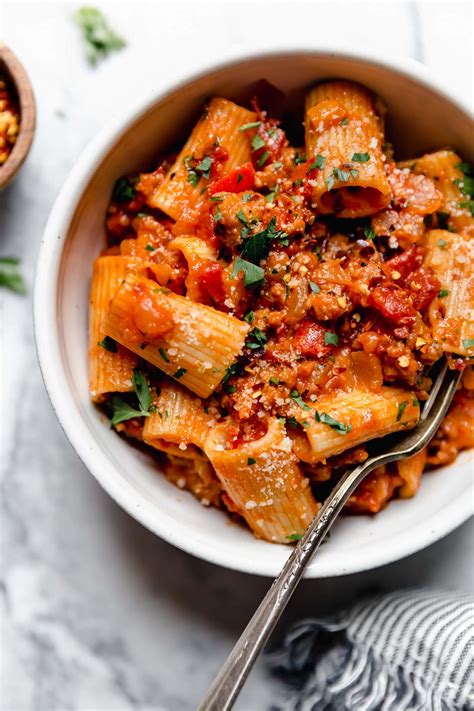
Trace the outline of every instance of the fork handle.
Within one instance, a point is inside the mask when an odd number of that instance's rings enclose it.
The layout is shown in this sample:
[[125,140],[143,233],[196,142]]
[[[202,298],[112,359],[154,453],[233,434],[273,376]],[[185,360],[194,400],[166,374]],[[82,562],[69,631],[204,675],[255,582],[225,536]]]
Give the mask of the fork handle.
[[243,685],[291,597],[307,566],[351,494],[368,473],[380,463],[375,457],[371,457],[358,467],[349,471],[342,477],[309,525],[305,534],[293,550],[280,573],[265,596],[223,665],[200,705],[198,711],[227,711],[231,709]]

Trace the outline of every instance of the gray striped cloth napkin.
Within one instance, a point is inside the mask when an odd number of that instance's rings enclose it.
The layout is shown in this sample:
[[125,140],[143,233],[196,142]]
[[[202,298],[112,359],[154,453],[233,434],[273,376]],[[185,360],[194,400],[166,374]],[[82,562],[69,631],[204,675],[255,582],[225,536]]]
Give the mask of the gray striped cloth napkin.
[[268,656],[270,668],[289,685],[288,698],[272,707],[273,711],[474,711],[474,601],[467,595],[429,590],[405,590],[368,599],[331,618],[305,620],[293,626],[285,637],[282,647]]

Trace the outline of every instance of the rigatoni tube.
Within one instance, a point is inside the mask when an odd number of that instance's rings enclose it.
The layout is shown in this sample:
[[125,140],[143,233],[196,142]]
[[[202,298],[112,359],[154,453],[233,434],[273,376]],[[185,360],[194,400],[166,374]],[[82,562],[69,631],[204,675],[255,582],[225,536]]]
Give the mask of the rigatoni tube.
[[223,379],[227,369],[242,351],[249,325],[234,317],[176,294],[146,278],[130,273],[122,284],[111,304],[102,325],[103,332],[180,382],[201,397],[208,397]]
[[318,508],[309,487],[309,483],[302,473],[295,456],[291,450],[291,441],[286,434],[284,424],[276,419],[270,419],[266,435],[256,440],[244,443],[236,448],[229,448],[227,428],[225,422],[212,428],[204,446],[204,450],[212,463],[225,491],[232,501],[235,508],[245,519],[256,536],[272,542],[286,543],[303,534]]
[[384,170],[383,137],[382,119],[377,111],[374,97],[368,90],[356,83],[344,81],[335,81],[318,85],[307,94],[305,105],[305,132],[307,158],[311,162],[309,177],[314,203],[323,214],[334,213],[343,218],[355,218],[370,215],[389,205],[391,195],[390,186]]

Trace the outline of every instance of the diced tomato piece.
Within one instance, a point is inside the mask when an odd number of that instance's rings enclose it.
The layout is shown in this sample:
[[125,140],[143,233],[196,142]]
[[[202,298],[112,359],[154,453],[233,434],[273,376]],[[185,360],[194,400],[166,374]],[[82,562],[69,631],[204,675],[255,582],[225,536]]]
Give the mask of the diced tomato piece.
[[413,304],[415,309],[419,311],[426,309],[435,297],[441,288],[441,284],[435,275],[421,268],[414,272],[409,283],[414,292]]
[[324,343],[325,337],[325,329],[318,324],[309,320],[304,320],[297,329],[294,336],[294,345],[296,350],[303,356],[316,358],[323,357],[332,351],[332,345]]
[[385,262],[382,267],[383,271],[388,277],[393,278],[392,275],[394,271],[401,275],[399,278],[405,279],[415,268],[421,264],[422,256],[415,247],[410,247],[409,249],[393,257]]
[[416,313],[408,294],[400,289],[390,284],[383,284],[374,288],[371,292],[368,298],[368,304],[377,310],[387,319],[397,324],[406,325],[413,323]]
[[237,193],[253,189],[255,182],[255,171],[251,162],[249,161],[241,166],[240,166],[221,178],[209,185],[208,190],[208,194],[211,196],[221,192],[228,192]]
[[199,270],[199,283],[201,287],[215,303],[222,305],[226,297],[223,285],[223,273],[222,266],[216,261],[207,260]]

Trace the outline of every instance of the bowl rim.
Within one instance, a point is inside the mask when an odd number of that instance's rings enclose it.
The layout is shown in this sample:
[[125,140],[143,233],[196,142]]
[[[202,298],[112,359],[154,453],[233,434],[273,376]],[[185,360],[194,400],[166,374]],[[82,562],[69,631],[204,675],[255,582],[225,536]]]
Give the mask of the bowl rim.
[[26,159],[31,148],[35,132],[36,120],[36,104],[30,79],[23,65],[11,49],[6,45],[0,42],[0,63],[4,63],[10,79],[13,84],[19,101],[20,115],[20,126],[18,135],[10,154],[5,162],[0,168],[0,189],[5,188],[11,182],[18,172]]
[[[66,436],[84,465],[116,503],[144,526],[164,540],[182,550],[206,561],[241,572],[266,576],[275,576],[279,571],[273,561],[249,560],[234,560],[219,548],[203,547],[202,542],[180,534],[179,527],[170,531],[166,519],[151,515],[129,497],[129,485],[124,486],[116,475],[113,464],[99,448],[88,443],[88,429],[71,396],[62,359],[57,322],[57,294],[59,270],[68,229],[83,192],[98,165],[123,132],[141,116],[166,97],[210,73],[246,62],[297,56],[329,56],[343,60],[351,60],[381,67],[418,83],[441,96],[466,115],[470,115],[469,106],[436,79],[428,68],[411,58],[386,58],[375,52],[338,50],[329,47],[307,48],[282,45],[272,50],[241,50],[226,56],[224,61],[204,61],[199,70],[193,72],[181,71],[178,77],[139,97],[132,106],[106,125],[89,143],[72,168],[54,203],[44,231],[37,260],[33,305],[33,314],[36,349],[43,380],[54,411]],[[394,543],[389,550],[385,547],[374,547],[373,556],[364,563],[348,560],[343,570],[332,568],[329,560],[323,568],[309,568],[305,577],[310,578],[332,577],[369,570],[406,557],[428,546],[454,530],[472,515],[473,507],[469,497],[463,497],[461,501],[448,502],[441,521],[435,531],[429,526],[419,527],[411,542],[405,537],[394,538]],[[99,466],[99,457],[103,466]]]

